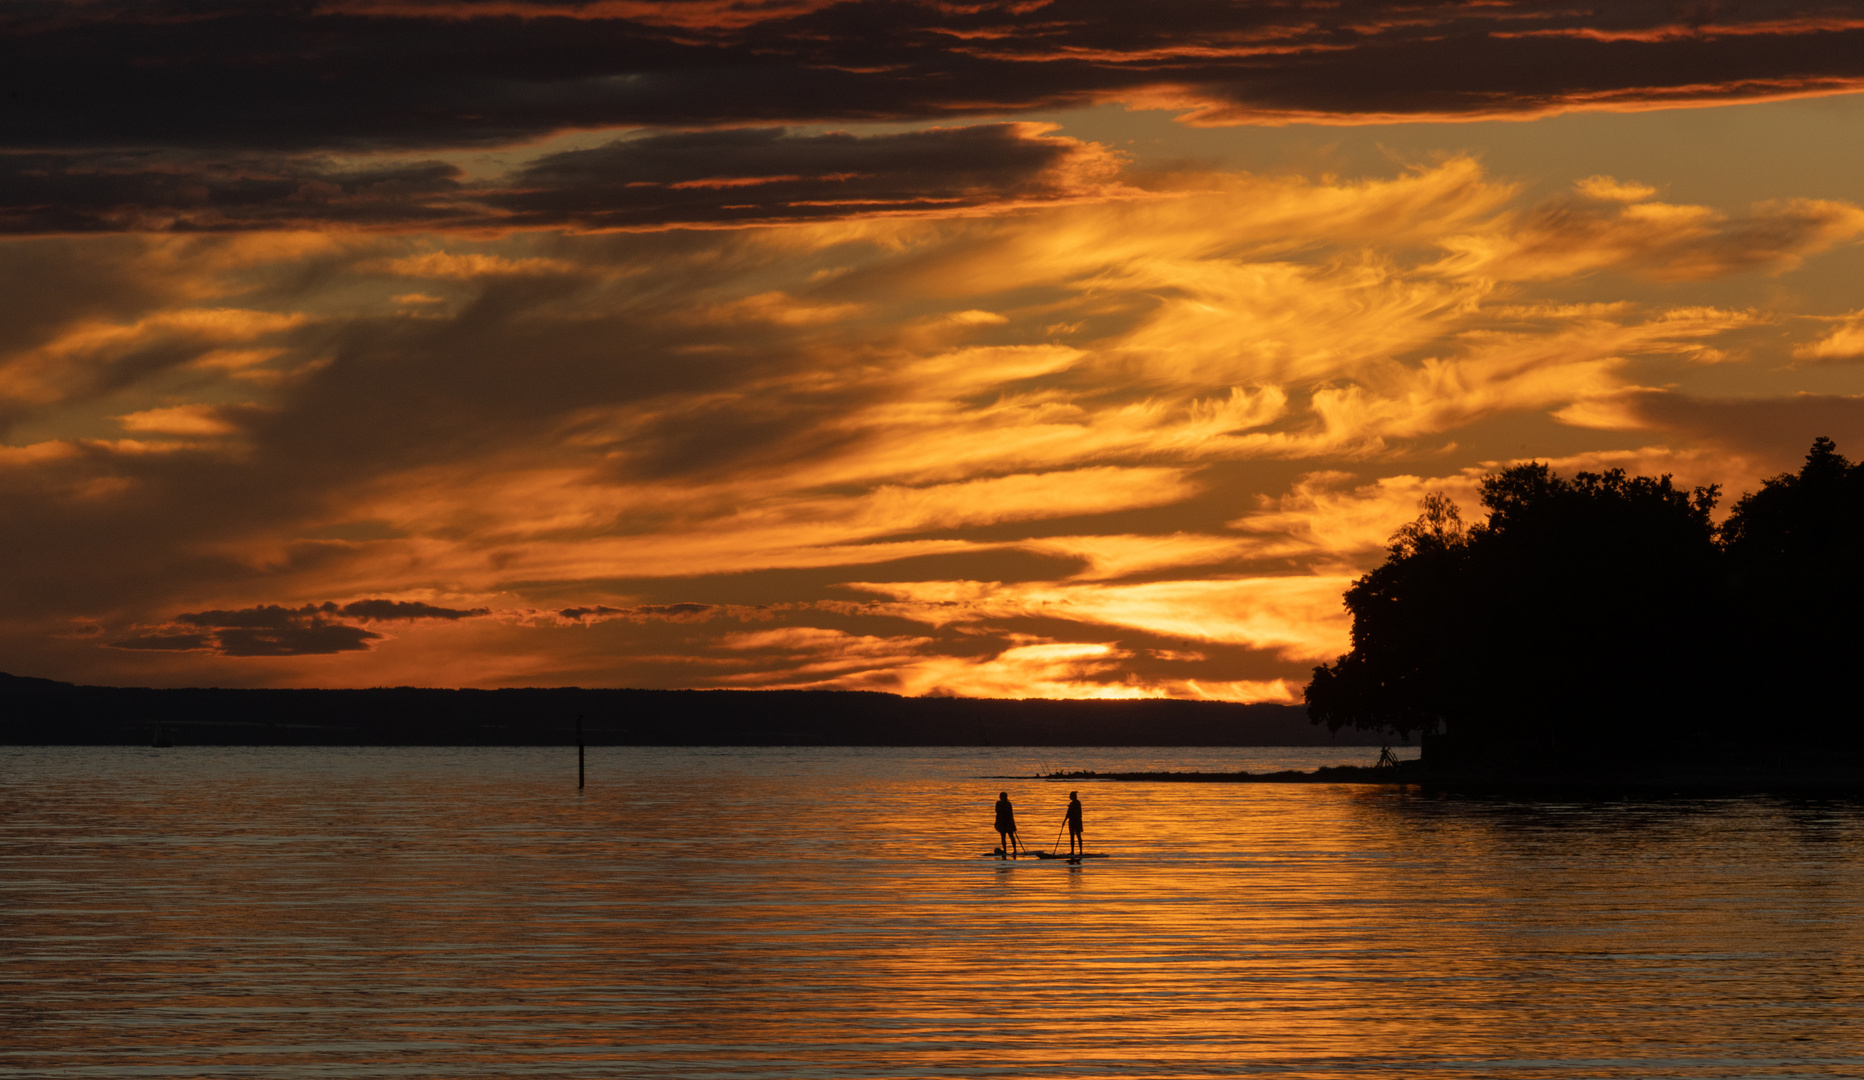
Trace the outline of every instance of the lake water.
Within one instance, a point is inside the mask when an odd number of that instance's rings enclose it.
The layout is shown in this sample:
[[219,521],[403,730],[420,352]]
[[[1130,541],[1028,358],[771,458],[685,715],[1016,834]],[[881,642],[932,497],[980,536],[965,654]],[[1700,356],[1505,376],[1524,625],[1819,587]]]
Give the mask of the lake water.
[[[587,790],[577,793],[573,749],[0,748],[0,1075],[36,1078],[871,1077],[1721,1077],[1864,1076],[1864,802],[1766,797],[1570,802],[1462,798],[1353,785],[1060,784],[978,778],[1041,768],[1255,769],[1370,762],[1369,750],[591,748]],[[1050,846],[1071,786],[1082,792],[1091,847],[1114,857],[1084,864],[986,859],[996,791],[1009,790],[1029,843]]]

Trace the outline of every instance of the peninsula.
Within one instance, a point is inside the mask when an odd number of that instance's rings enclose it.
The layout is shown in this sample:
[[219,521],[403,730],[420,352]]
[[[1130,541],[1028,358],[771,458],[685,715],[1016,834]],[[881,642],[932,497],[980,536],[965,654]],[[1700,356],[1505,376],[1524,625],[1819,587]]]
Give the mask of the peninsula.
[[1344,597],[1353,619],[1351,652],[1315,669],[1305,694],[1311,718],[1331,728],[1421,737],[1420,777],[1445,784],[1592,783],[1703,787],[1864,785],[1864,701],[1856,690],[1864,637],[1864,473],[1823,436],[1814,441],[1799,472],[1773,477],[1716,521],[1717,485],[1680,488],[1669,477],[1630,476],[1620,469],[1563,477],[1541,462],[1518,465],[1483,478],[1480,491],[1488,519],[1466,528],[1455,503],[1439,493],[1425,498],[1421,517],[1394,536],[1384,563],[1357,581]]

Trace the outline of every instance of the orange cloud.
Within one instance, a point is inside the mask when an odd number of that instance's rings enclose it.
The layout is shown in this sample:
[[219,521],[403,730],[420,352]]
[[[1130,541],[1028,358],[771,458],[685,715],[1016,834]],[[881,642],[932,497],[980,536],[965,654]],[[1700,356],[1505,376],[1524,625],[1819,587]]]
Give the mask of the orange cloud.
[[562,260],[536,257],[513,258],[477,253],[455,253],[438,251],[424,254],[362,263],[357,269],[364,273],[383,273],[416,278],[468,280],[493,276],[519,276],[566,273],[574,269],[573,265]]
[[221,410],[214,406],[197,404],[175,406],[145,410],[121,416],[116,418],[126,431],[142,433],[204,436],[228,434],[238,429],[221,415]]
[[1526,122],[1578,112],[1634,113],[1689,108],[1710,108],[1733,104],[1773,102],[1851,94],[1864,90],[1864,77],[1849,75],[1818,77],[1786,75],[1779,77],[1714,80],[1658,87],[1646,83],[1600,90],[1572,89],[1547,95],[1484,101],[1474,94],[1453,108],[1438,108],[1423,104],[1409,110],[1384,107],[1368,94],[1362,107],[1350,110],[1232,104],[1200,87],[1162,84],[1143,93],[1123,95],[1113,100],[1130,100],[1134,107],[1185,110],[1180,121],[1197,127],[1293,125],[1354,126],[1423,123]]
[[1606,175],[1594,175],[1578,182],[1574,188],[1585,197],[1606,201],[1625,202],[1638,202],[1646,200],[1657,194],[1657,189],[1649,185],[1632,182],[1623,182]]
[[1268,507],[1230,522],[1231,527],[1260,535],[1264,555],[1315,557],[1343,560],[1381,551],[1401,526],[1417,517],[1419,501],[1427,494],[1440,492],[1451,496],[1469,522],[1481,519],[1478,496],[1479,476],[1467,474],[1433,478],[1404,475],[1384,477],[1371,484],[1343,487],[1351,474],[1328,472],[1304,476],[1287,495],[1264,500]]
[[1089,535],[1046,537],[1023,541],[1020,546],[1026,550],[1054,556],[1081,560],[1083,567],[1072,580],[1107,580],[1169,568],[1221,565],[1257,553],[1253,546],[1241,538],[1175,532],[1167,535]]
[[121,371],[167,370],[192,361],[207,363],[227,355],[226,347],[263,342],[305,325],[309,319],[304,314],[225,307],[203,308],[184,307],[150,314],[125,323],[88,318],[77,319],[53,329],[46,339],[29,347],[0,354],[0,403],[21,407],[44,407],[74,396],[84,396],[119,380]]
[[1818,360],[1845,360],[1864,356],[1864,311],[1857,311],[1838,317],[1836,326],[1814,341],[1793,348],[1793,356],[1803,359]]
[[800,302],[780,290],[750,296],[727,304],[715,305],[695,314],[695,318],[710,319],[767,321],[789,326],[803,326],[840,321],[862,311],[862,305],[849,303],[828,304]]

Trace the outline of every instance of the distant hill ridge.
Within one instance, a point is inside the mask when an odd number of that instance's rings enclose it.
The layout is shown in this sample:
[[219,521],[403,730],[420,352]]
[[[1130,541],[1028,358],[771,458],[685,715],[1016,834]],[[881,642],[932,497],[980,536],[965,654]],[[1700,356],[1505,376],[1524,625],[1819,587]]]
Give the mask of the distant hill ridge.
[[1378,746],[1379,736],[1346,730],[1335,735],[1309,722],[1301,706],[1155,699],[1123,700],[993,699],[901,696],[874,692],[817,690],[673,690],[550,688],[477,689],[389,688],[359,689],[171,689],[85,686],[0,673],[0,745],[148,745],[158,733],[176,745],[560,745],[574,742],[578,717],[589,745],[1166,746]]

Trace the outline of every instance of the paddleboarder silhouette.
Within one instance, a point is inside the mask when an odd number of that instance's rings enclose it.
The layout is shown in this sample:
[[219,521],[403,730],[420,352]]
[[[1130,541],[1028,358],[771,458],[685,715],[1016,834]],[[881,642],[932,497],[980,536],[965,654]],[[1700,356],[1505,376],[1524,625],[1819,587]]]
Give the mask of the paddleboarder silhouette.
[[1069,835],[1069,855],[1073,856],[1086,853],[1083,832],[1083,809],[1076,792],[1070,792],[1070,800],[1066,813],[1066,819]]
[[1000,836],[999,857],[1015,857],[1017,841],[1016,835],[1017,831],[1013,808],[1006,792],[1001,792],[995,806],[995,827]]

